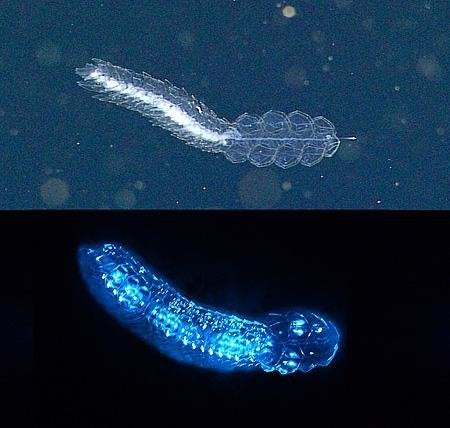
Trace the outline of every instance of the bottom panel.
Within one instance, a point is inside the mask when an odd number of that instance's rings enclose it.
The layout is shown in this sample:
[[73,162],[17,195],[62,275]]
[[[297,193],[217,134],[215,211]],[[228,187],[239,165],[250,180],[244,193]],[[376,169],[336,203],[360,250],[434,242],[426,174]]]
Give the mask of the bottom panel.
[[[28,302],[17,293],[34,290],[33,354],[34,396],[37,417],[42,426],[130,426],[142,423],[163,412],[170,421],[180,422],[205,418],[206,411],[221,420],[250,417],[259,422],[267,417],[290,420],[293,411],[302,422],[324,426],[341,413],[354,420],[348,406],[370,407],[375,403],[405,409],[414,401],[424,403],[421,388],[433,389],[445,372],[443,364],[450,356],[445,336],[449,321],[448,290],[442,269],[449,255],[437,245],[445,227],[446,217],[427,213],[415,216],[411,213],[215,212],[98,212],[6,213],[2,222],[7,270],[15,275],[6,292],[12,307],[22,309]],[[19,359],[11,367],[11,376],[26,363]],[[25,334],[13,323],[9,335]]]

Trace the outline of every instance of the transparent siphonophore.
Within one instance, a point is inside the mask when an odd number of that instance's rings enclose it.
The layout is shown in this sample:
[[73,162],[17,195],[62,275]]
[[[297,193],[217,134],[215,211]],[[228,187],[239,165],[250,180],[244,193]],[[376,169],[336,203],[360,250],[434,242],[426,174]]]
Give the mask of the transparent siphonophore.
[[300,164],[308,167],[317,164],[325,157],[331,157],[337,150],[342,139],[356,140],[355,137],[337,137],[334,125],[327,119],[322,116],[313,117],[299,111],[294,111],[288,114],[272,110],[265,113],[260,117],[244,113],[232,123],[226,119],[218,117],[216,113],[183,89],[177,87],[166,80],[159,80],[146,73],[138,73],[100,59],[93,59],[91,63],[76,69],[76,73],[83,79],[77,83],[83,88],[95,93],[94,98],[135,111],[150,120],[152,124],[167,130],[187,144],[208,152],[221,153],[234,164],[247,161],[258,167],[264,167],[273,164],[285,169]]
[[268,372],[277,371],[282,374],[289,374],[297,371],[306,372],[317,366],[328,366],[338,349],[339,334],[335,326],[314,312],[303,312],[270,313],[259,320],[252,320],[206,307],[185,298],[178,291],[130,252],[119,245],[104,244],[90,248],[82,246],[79,250],[79,263],[82,275],[92,294],[102,307],[124,326],[162,353],[178,361],[201,367],[222,371],[260,369]]

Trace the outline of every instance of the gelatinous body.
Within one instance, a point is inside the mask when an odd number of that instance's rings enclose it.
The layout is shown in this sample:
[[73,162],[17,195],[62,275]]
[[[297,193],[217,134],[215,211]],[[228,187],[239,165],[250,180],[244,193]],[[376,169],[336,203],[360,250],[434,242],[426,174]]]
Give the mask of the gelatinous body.
[[94,297],[117,320],[149,344],[157,348],[164,354],[176,360],[202,367],[225,371],[237,369],[261,369],[265,371],[277,371],[283,375],[297,371],[306,372],[317,366],[327,366],[333,358],[338,348],[339,335],[335,325],[313,312],[270,313],[260,320],[252,320],[206,307],[189,300],[130,252],[119,245],[103,244],[92,248],[82,247],[79,251],[79,262],[82,275]]
[[325,157],[331,157],[338,149],[340,142],[333,124],[322,116],[313,117],[299,111],[294,111],[288,114],[271,110],[259,117],[244,113],[232,123],[226,119],[219,118],[217,114],[184,90],[175,86],[166,80],[159,80],[146,73],[138,73],[100,59],[92,59],[92,63],[88,63],[83,67],[77,68],[76,72],[83,80],[77,83],[82,87],[96,93],[95,98],[135,111],[147,118],[155,125],[167,130],[187,144],[208,152],[223,153],[233,164],[247,161],[260,168],[273,164],[285,169],[298,164],[312,166],[318,163]]

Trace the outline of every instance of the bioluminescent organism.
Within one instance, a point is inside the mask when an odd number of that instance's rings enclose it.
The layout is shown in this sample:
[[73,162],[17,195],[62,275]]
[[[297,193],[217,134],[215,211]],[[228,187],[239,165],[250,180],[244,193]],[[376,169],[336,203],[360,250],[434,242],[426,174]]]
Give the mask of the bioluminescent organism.
[[84,67],[76,69],[76,73],[82,77],[83,81],[78,82],[81,87],[97,93],[96,98],[133,110],[150,119],[152,123],[167,130],[186,143],[205,151],[224,154],[230,162],[237,163],[248,161],[259,168],[273,164],[286,169],[299,163],[305,166],[315,165],[325,157],[330,157],[337,151],[341,139],[357,139],[353,137],[338,138],[333,124],[322,116],[312,117],[299,111],[294,111],[288,114],[270,110],[260,117],[250,115],[246,113],[240,116],[232,123],[225,119],[220,118],[212,110],[182,89],[176,87],[166,80],[162,81],[152,77],[146,73],[137,73],[110,63],[100,59],[92,59],[93,63],[89,63]]
[[268,372],[277,371],[282,374],[289,374],[297,371],[306,372],[317,366],[328,366],[338,349],[339,335],[335,325],[313,312],[302,312],[270,313],[258,320],[252,320],[206,307],[189,300],[130,252],[119,245],[103,244],[92,248],[82,247],[79,251],[79,263],[83,277],[96,300],[117,320],[149,344],[157,348],[164,354],[178,361],[202,367],[225,371],[240,369],[261,369]]

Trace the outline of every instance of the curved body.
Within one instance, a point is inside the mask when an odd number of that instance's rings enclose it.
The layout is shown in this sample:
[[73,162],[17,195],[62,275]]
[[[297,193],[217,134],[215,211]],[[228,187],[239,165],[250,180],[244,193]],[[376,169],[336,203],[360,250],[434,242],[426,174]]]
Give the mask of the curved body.
[[316,366],[325,366],[329,364],[338,349],[339,334],[333,324],[312,312],[289,312],[285,314],[269,314],[261,320],[252,320],[199,305],[185,297],[130,252],[115,244],[105,244],[90,248],[79,248],[79,262],[82,275],[94,297],[117,320],[149,344],[157,348],[164,354],[176,360],[202,367],[225,371],[236,369],[260,369],[288,374],[297,371],[308,371]]
[[311,166],[334,154],[339,146],[340,141],[333,124],[322,116],[312,118],[299,110],[287,114],[270,110],[261,117],[244,114],[240,116],[232,123],[225,119],[217,117],[216,113],[183,89],[178,88],[167,81],[154,78],[146,73],[137,73],[99,59],[94,59],[84,67],[77,68],[76,73],[84,79],[78,83],[82,88],[98,93],[93,97],[137,112],[149,119],[152,123],[169,131],[175,136],[186,143],[205,151],[222,153],[233,163],[248,161],[258,167],[274,164],[282,168],[288,168],[299,163],[305,166]]

